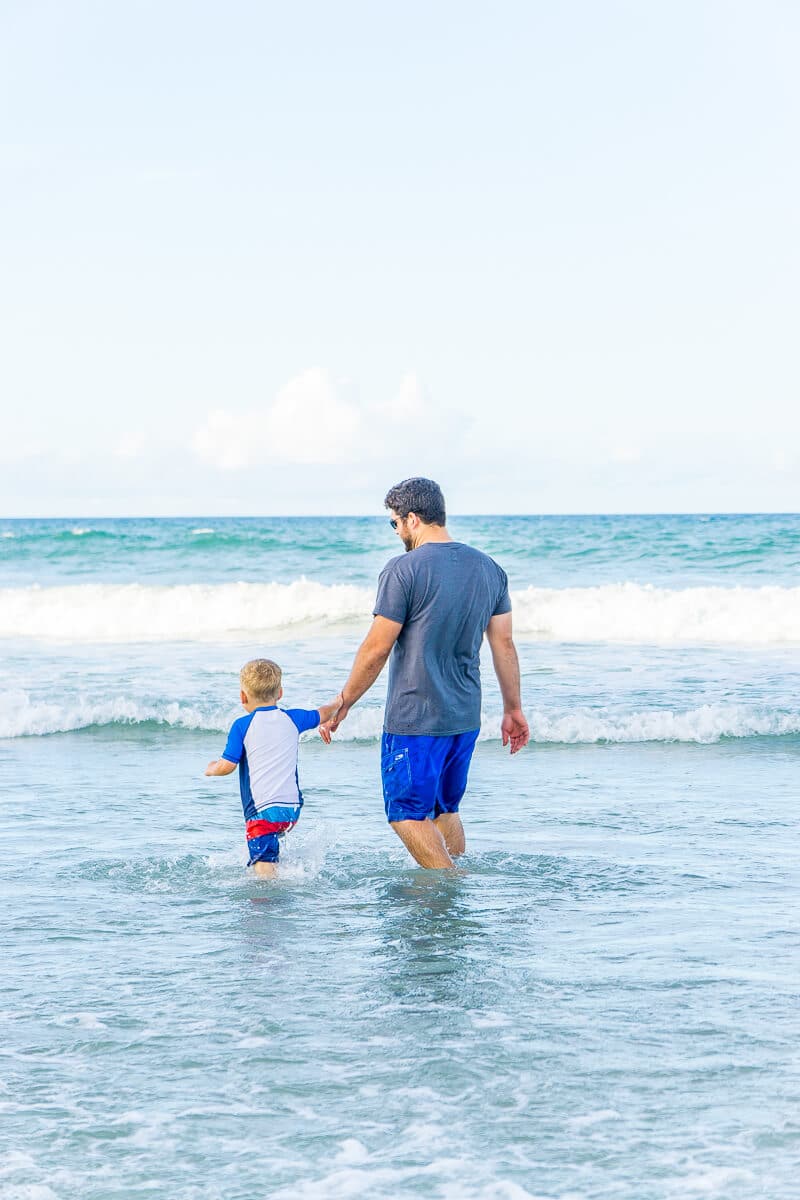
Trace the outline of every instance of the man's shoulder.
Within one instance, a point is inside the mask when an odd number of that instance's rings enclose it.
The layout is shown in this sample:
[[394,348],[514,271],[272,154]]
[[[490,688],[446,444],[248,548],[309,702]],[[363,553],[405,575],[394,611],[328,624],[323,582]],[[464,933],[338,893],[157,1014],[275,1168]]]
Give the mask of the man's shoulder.
[[452,541],[448,542],[427,542],[412,551],[401,554],[388,560],[382,570],[381,574],[413,575],[417,570],[446,565],[456,558],[462,561],[467,560],[490,569],[502,570],[498,563],[486,553],[464,542]]
[[483,551],[467,543],[459,542],[455,543],[464,555],[486,562],[497,565],[491,557]]
[[[465,562],[470,564],[470,570],[476,568],[491,572],[498,572],[502,573],[502,569],[491,556],[471,545],[463,542],[454,541],[446,544],[453,553],[450,561],[456,560],[461,568]],[[435,553],[430,556],[430,562],[436,563],[437,559]],[[437,561],[442,562],[447,561],[440,557]],[[421,549],[425,549],[424,545]]]
[[387,561],[381,571],[381,575],[392,574],[396,573],[398,569],[403,567],[410,555],[405,553],[392,557]]

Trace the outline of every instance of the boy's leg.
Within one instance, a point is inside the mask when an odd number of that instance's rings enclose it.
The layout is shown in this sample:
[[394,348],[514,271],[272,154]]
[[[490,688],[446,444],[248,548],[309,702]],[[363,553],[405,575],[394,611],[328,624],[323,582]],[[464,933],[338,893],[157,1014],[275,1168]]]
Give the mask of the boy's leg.
[[268,833],[264,829],[265,822],[256,820],[246,822],[246,830],[249,859],[248,865],[252,866],[254,874],[261,878],[271,878],[277,876],[277,867],[279,856],[279,839],[277,834],[270,829]]
[[277,876],[278,872],[278,864],[275,862],[256,861],[253,865],[253,874],[261,878],[273,878]]

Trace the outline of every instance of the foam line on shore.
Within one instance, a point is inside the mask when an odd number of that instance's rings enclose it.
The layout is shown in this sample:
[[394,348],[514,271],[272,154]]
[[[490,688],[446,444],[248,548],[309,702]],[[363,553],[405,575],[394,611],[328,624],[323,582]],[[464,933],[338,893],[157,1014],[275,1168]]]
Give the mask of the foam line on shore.
[[[800,710],[773,710],[740,704],[708,704],[686,710],[658,709],[613,713],[582,708],[573,709],[533,710],[529,715],[533,743],[543,744],[580,744],[665,742],[711,744],[727,738],[782,737],[800,734]],[[65,703],[37,701],[23,691],[0,693],[0,738],[16,738],[115,727],[120,729],[154,725],[176,730],[205,731],[221,739],[240,710],[203,707],[171,701],[147,703],[123,697],[98,702],[80,697]],[[337,732],[336,739],[345,742],[378,742],[383,722],[383,709],[367,706],[353,711]],[[500,739],[500,713],[488,712],[483,715],[481,740],[495,741]]]

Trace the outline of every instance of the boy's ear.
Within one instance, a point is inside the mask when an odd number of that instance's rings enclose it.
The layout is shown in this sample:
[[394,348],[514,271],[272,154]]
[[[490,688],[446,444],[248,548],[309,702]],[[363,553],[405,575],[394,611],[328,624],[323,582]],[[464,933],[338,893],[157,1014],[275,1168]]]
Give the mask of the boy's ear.
[[240,692],[240,700],[243,706],[246,706],[249,701],[249,697],[243,688]]
[[279,690],[277,698],[279,700],[283,698],[284,692],[282,686]]

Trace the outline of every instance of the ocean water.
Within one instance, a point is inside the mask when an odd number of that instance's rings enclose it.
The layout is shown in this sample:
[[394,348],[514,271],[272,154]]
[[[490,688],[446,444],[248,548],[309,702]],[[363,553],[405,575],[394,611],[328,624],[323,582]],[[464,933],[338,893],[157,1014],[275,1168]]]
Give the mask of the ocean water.
[[312,735],[301,743],[302,821],[286,842],[281,880],[261,883],[247,874],[237,779],[206,780],[202,773],[238,712],[238,668],[246,658],[267,653],[284,665],[285,702],[309,707],[337,692],[368,623],[376,574],[399,545],[384,518],[0,521],[0,841],[3,960],[0,975],[0,1196],[5,1200],[90,1200],[155,1195],[173,1200],[433,1197],[445,1200],[642,1200],[800,1196],[800,980],[798,786],[800,762],[800,517],[781,516],[477,517],[453,519],[452,534],[494,554],[509,573],[532,746],[512,759],[498,741],[499,695],[488,662],[484,671],[484,724],[463,809],[469,849],[460,870],[445,875],[417,870],[383,820],[378,767],[383,681],[356,708],[329,749]]

